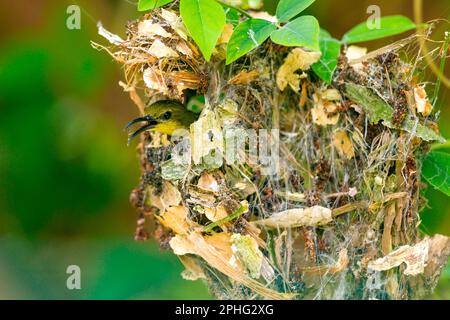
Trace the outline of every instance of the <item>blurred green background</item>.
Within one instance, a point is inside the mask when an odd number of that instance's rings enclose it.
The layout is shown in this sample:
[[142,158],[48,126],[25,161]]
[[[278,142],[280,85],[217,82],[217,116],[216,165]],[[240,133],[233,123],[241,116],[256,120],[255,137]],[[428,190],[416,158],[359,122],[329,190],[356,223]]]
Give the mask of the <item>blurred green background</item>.
[[[101,20],[107,29],[124,37],[126,22],[138,16],[134,0],[59,1],[41,0],[0,2],[0,299],[187,299],[210,298],[204,283],[184,281],[179,274],[184,269],[173,254],[160,251],[154,241],[138,242],[133,241],[137,215],[128,203],[129,192],[138,182],[139,172],[134,147],[126,147],[126,135],[122,128],[126,122],[136,116],[136,108],[118,85],[122,77],[121,69],[106,53],[93,50],[89,41],[106,42],[97,35],[96,23]],[[371,4],[380,5],[383,15],[402,14],[412,17],[412,0],[381,1],[318,0],[308,11],[319,18],[321,25],[336,37],[341,37],[344,32],[367,18],[366,9]],[[431,234],[438,233],[450,235],[450,206],[446,197],[432,190],[427,190],[431,206],[422,213],[424,231]],[[450,17],[450,4],[448,0],[435,0],[425,2],[425,20]],[[70,265],[81,266],[82,290],[67,290],[66,285],[66,268]],[[66,29],[67,7],[72,4],[78,4],[82,8],[81,30]],[[450,266],[446,271],[433,298],[450,298]],[[450,122],[449,89],[442,90],[442,124]],[[442,125],[444,137],[450,137],[450,126]],[[369,44],[372,49],[393,40]]]

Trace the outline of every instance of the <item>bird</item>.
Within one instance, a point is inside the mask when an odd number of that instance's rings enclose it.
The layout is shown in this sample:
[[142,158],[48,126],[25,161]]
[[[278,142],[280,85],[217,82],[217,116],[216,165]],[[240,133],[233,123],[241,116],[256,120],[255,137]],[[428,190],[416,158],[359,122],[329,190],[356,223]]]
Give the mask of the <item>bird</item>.
[[131,121],[126,125],[125,129],[129,128],[135,124],[143,122],[145,124],[128,136],[128,144],[137,136],[146,131],[154,131],[169,135],[169,136],[173,134],[176,129],[189,129],[191,123],[197,120],[198,115],[187,110],[184,105],[179,102],[170,100],[162,100],[156,102],[145,108],[145,115],[137,118]]

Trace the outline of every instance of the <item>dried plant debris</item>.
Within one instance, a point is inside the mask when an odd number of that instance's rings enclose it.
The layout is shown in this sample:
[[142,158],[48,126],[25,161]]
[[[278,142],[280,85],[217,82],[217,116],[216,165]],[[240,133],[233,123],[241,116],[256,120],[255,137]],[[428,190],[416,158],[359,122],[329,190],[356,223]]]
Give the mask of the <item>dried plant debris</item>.
[[305,72],[299,75],[295,72],[300,71],[305,71],[309,69],[311,65],[318,61],[321,55],[320,52],[310,52],[297,48],[291,51],[286,58],[284,62],[278,70],[277,75],[277,82],[278,88],[282,91],[289,85],[295,92],[299,91],[300,84],[300,80],[306,76]]
[[311,226],[311,227],[324,225],[330,223],[332,220],[332,211],[328,208],[323,207],[319,206],[315,206],[308,208],[300,208],[292,209],[277,213],[274,214],[269,218],[256,221],[255,223],[269,228],[293,228],[303,226]]
[[[407,117],[399,127],[394,124],[395,119],[394,117],[395,113],[391,106],[380,98],[370,89],[360,85],[348,84],[346,90],[347,94],[352,100],[360,105],[364,110],[366,112],[371,123],[378,123],[380,120],[387,128],[394,128],[398,127],[426,141],[436,141],[445,142],[445,139],[432,129],[419,123],[419,119],[415,119],[411,117]],[[424,113],[427,107],[423,107]]]
[[[126,80],[120,84],[143,113],[146,101],[176,100],[192,107],[195,101],[198,119],[186,129],[192,147],[188,163],[181,163],[173,156],[184,140],[174,140],[158,132],[144,133],[137,148],[142,171],[141,183],[132,193],[132,203],[139,212],[137,238],[148,238],[145,219],[154,219],[154,234],[161,246],[177,255],[185,267],[183,277],[190,280],[201,279],[207,282],[212,293],[219,298],[254,299],[401,299],[414,298],[432,291],[450,252],[450,241],[444,236],[422,237],[418,230],[423,203],[420,159],[432,142],[443,141],[437,125],[438,115],[432,107],[425,83],[420,82],[424,59],[418,54],[401,54],[416,49],[413,37],[368,54],[365,48],[350,46],[343,49],[332,82],[325,83],[312,73],[311,66],[321,58],[321,53],[301,48],[287,48],[268,41],[229,65],[225,64],[224,47],[233,29],[231,23],[225,27],[209,62],[204,59],[182,22],[175,2],[166,9],[159,8],[128,24],[126,39],[113,35],[99,24],[99,33],[109,42],[108,46],[93,44],[96,48],[106,50],[124,69]],[[269,132],[278,129],[278,136],[265,135],[264,140],[252,140],[252,132]],[[269,157],[258,157],[272,150],[278,155],[272,168]],[[233,145],[237,146],[231,158],[227,151]],[[405,56],[416,57],[408,62]]]
[[450,238],[442,235],[436,235],[432,237],[427,237],[413,246],[405,245],[400,247],[383,257],[369,262],[368,269],[378,271],[386,271],[395,268],[399,268],[400,272],[406,276],[410,276],[410,282],[414,285],[418,280],[413,276],[421,276],[420,280],[426,282],[425,286],[417,288],[418,292],[426,292],[430,293],[437,282],[441,270],[443,266],[447,261],[450,254]]

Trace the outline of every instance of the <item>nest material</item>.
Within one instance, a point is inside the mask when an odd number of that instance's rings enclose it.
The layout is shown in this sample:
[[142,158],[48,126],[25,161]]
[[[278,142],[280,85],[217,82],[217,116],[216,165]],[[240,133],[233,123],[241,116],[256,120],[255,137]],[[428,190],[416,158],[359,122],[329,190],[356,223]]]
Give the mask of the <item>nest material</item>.
[[[172,250],[186,267],[182,276],[189,280],[205,279],[212,293],[222,299],[294,299],[307,298],[336,299],[401,299],[416,298],[431,293],[450,252],[450,239],[444,236],[424,237],[419,233],[420,210],[426,203],[420,192],[425,187],[420,178],[420,157],[427,152],[431,141],[440,139],[436,122],[424,90],[415,76],[420,67],[421,57],[407,63],[399,57],[405,45],[414,46],[414,38],[403,41],[401,46],[393,46],[369,55],[355,47],[344,48],[332,85],[322,82],[307,70],[321,55],[267,43],[228,67],[224,62],[224,48],[230,33],[228,25],[214,53],[212,63],[206,63],[185,30],[177,14],[171,10],[158,9],[129,24],[127,40],[114,38],[113,57],[123,65],[127,84],[122,84],[143,112],[143,103],[136,90],[141,89],[151,101],[163,97],[185,102],[188,90],[205,95],[206,104],[197,122],[211,129],[237,128],[248,129],[280,129],[279,174],[263,175],[264,164],[254,161],[231,165],[207,160],[208,152],[195,155],[200,161],[185,167],[176,166],[170,157],[173,146],[164,135],[145,132],[138,147],[142,172],[141,182],[131,195],[132,204],[140,211],[136,239],[148,239],[145,220],[150,219],[155,222],[154,233],[162,248]],[[212,139],[212,149],[220,153],[224,151],[220,143]],[[268,145],[276,143],[269,138]]]

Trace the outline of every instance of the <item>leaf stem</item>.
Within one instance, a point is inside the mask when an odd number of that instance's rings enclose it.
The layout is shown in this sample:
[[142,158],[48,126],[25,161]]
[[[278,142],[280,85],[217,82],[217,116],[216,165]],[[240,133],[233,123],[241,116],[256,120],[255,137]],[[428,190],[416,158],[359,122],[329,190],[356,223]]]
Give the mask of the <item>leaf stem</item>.
[[248,18],[252,19],[252,16],[244,10],[233,6],[223,2],[219,0],[216,0],[218,3],[227,8],[236,10],[237,11]]
[[446,149],[450,148],[450,142],[448,139],[446,142],[442,143],[436,143],[431,145],[431,150],[434,151],[440,150],[442,149]]

